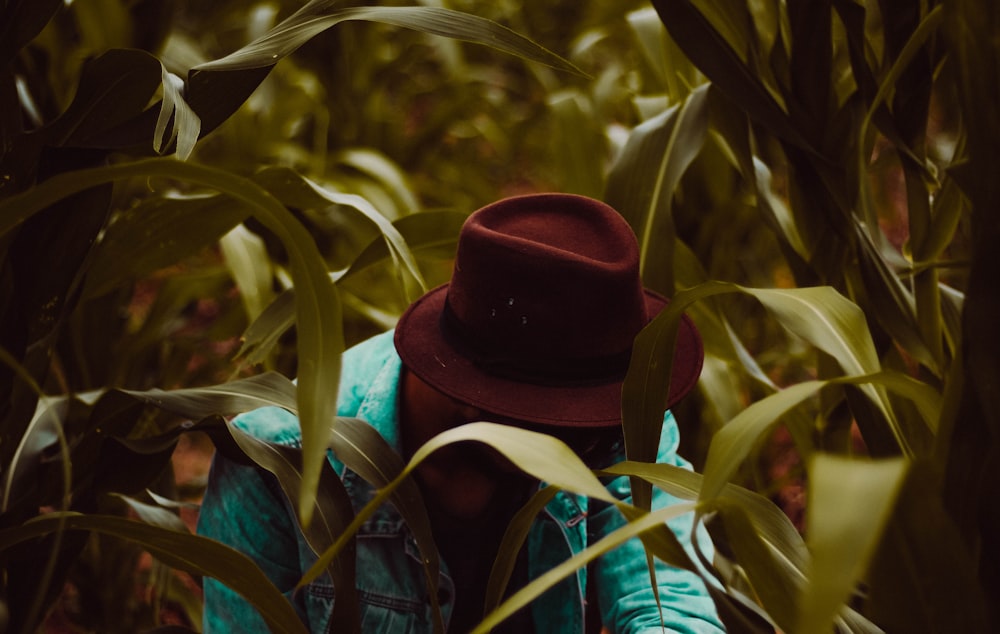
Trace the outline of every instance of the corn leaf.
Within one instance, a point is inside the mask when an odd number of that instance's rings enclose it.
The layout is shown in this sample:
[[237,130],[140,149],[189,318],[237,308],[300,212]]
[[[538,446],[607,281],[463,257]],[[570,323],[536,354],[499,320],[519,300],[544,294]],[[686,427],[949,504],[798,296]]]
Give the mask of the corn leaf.
[[810,503],[807,508],[806,529],[807,541],[812,557],[796,631],[813,632],[829,630],[836,614],[848,599],[867,569],[892,510],[907,469],[907,460],[899,458],[867,462],[818,453],[812,459],[808,471],[810,480]]
[[504,26],[480,17],[448,9],[433,7],[364,7],[334,8],[337,0],[313,0],[260,38],[226,57],[194,67],[194,71],[244,70],[270,66],[294,51],[314,36],[341,22],[353,20],[375,21],[484,45],[565,71],[583,75],[574,65]]
[[[167,266],[172,265],[214,243],[249,215],[250,211],[223,195],[184,195],[177,193],[143,200],[133,207],[118,215],[107,228],[94,252],[84,289],[84,297],[97,297],[114,289],[133,279],[139,278]],[[129,267],[122,266],[122,262],[130,262]]]
[[227,266],[240,291],[240,297],[249,319],[255,319],[273,299],[272,286],[273,282],[271,266],[263,240],[240,223],[220,239],[219,244]]
[[623,214],[635,230],[640,246],[640,271],[647,286],[670,296],[674,290],[673,247],[676,237],[671,209],[673,197],[683,175],[702,149],[706,136],[708,116],[708,86],[704,85],[693,91],[681,104],[642,124],[635,129],[608,177],[606,200]]
[[340,302],[322,259],[310,235],[288,210],[250,180],[219,169],[160,158],[59,174],[21,194],[0,201],[0,235],[15,227],[36,212],[69,195],[101,183],[132,177],[161,177],[193,182],[215,189],[250,207],[261,222],[277,235],[291,258],[292,277],[299,289],[296,299],[299,338],[298,385],[297,400],[303,439],[304,461],[304,477],[299,508],[304,524],[308,524],[321,466],[325,453],[325,429],[334,418],[335,402],[328,394],[328,386],[339,384],[340,355],[344,348]]
[[144,391],[120,390],[144,402],[188,418],[196,420],[215,414],[226,416],[245,412],[265,406],[278,406],[293,412],[297,412],[296,386],[283,375],[273,372],[262,374],[217,385],[198,388],[186,388],[175,390],[161,390],[156,388]]
[[753,120],[760,123],[777,136],[799,147],[811,151],[810,147],[791,123],[779,102],[771,95],[757,75],[750,69],[730,43],[713,26],[703,13],[704,3],[687,0],[654,0],[652,3],[671,36],[688,58],[730,99],[740,104]]
[[[323,462],[319,481],[320,485],[314,497],[313,521],[306,525],[299,522],[299,527],[313,551],[318,554],[324,552],[343,534],[353,515],[352,501],[342,482],[329,463]],[[301,499],[301,489],[304,478],[301,452],[297,449],[261,441],[228,423],[227,430],[242,452],[259,466],[274,475],[286,495],[293,503]],[[331,560],[327,568],[339,599],[334,605],[330,620],[347,631],[360,631],[360,618],[358,598],[355,583],[355,544],[350,538],[339,555]]]
[[[175,151],[178,159],[187,160],[190,156],[199,137],[201,129],[201,120],[184,98],[183,93],[184,83],[182,79],[167,70],[165,66],[161,66],[163,97],[160,107],[160,112],[153,132],[153,148],[158,153],[162,153],[166,147],[176,142]],[[164,139],[168,126],[170,126],[170,138]]]
[[402,471],[390,482],[379,490],[369,503],[357,513],[352,523],[334,545],[320,556],[319,560],[305,573],[298,585],[302,587],[316,578],[347,542],[347,536],[353,535],[365,520],[382,504],[390,498],[420,463],[436,450],[451,443],[467,441],[481,442],[498,451],[524,472],[551,485],[611,503],[618,503],[575,453],[562,442],[551,436],[506,425],[482,422],[461,425],[439,434],[418,449]]
[[0,531],[0,552],[6,551],[25,541],[64,530],[83,530],[116,537],[138,544],[150,552],[154,557],[175,568],[195,574],[214,577],[243,596],[256,607],[274,633],[305,634],[306,630],[293,607],[250,558],[230,547],[210,539],[115,516],[83,515],[72,513],[55,513],[37,518],[22,525]]
[[691,511],[694,506],[690,504],[678,504],[643,515],[641,519],[633,521],[620,528],[533,580],[506,600],[495,610],[486,616],[483,621],[472,630],[472,634],[485,634],[511,615],[531,602],[549,588],[603,554],[646,531],[661,528],[667,520]]
[[[330,446],[337,458],[346,466],[377,488],[386,487],[395,481],[404,470],[404,462],[381,435],[367,422],[359,419],[339,418],[330,435]],[[438,601],[438,588],[440,560],[431,529],[430,523],[420,490],[413,479],[401,479],[389,498],[408,526],[420,550],[428,586],[428,597],[431,603],[435,632],[444,632],[444,622]]]

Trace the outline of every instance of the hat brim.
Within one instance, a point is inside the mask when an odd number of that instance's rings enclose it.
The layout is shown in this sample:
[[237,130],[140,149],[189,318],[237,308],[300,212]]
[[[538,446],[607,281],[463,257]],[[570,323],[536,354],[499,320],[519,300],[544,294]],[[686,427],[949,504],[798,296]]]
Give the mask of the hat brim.
[[[396,348],[405,366],[422,380],[450,397],[501,417],[515,421],[563,427],[609,427],[621,424],[621,394],[623,379],[597,385],[573,386],[551,386],[531,384],[492,375],[484,371],[450,345],[441,332],[439,320],[444,308],[448,284],[429,291],[409,307],[397,324],[394,339]],[[670,408],[697,385],[703,362],[703,350],[700,335],[685,315],[679,329],[674,355],[669,392],[665,407]],[[669,302],[662,296],[647,290],[645,296],[648,320],[654,318]]]

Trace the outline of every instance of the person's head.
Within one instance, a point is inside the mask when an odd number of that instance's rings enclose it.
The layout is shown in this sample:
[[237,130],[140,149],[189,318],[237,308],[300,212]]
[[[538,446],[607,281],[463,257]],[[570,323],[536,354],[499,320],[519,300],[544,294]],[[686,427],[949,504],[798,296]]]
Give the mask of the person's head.
[[[549,432],[582,450],[591,438],[612,436],[621,428],[621,390],[636,335],[668,302],[642,285],[639,270],[639,248],[630,226],[616,210],[598,200],[569,194],[537,194],[504,199],[472,213],[461,230],[451,283],[433,289],[409,307],[397,324],[394,342],[409,376],[409,398],[434,398],[428,389],[441,395],[441,408],[452,410],[445,428],[473,420],[490,420]],[[666,409],[686,394],[696,384],[702,364],[701,340],[690,320],[683,320],[678,336]]]

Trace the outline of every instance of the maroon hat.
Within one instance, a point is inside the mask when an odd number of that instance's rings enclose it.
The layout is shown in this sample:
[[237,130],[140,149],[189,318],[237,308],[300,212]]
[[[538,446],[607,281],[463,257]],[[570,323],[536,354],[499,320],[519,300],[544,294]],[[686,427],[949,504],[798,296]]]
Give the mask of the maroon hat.
[[[429,385],[462,402],[508,419],[556,426],[607,427],[621,424],[621,390],[635,336],[666,304],[668,300],[642,287],[639,271],[639,251],[634,233],[621,215],[605,203],[573,194],[537,194],[504,199],[473,212],[462,227],[451,282],[428,292],[410,306],[397,323],[394,342],[405,366]],[[693,324],[685,317],[680,326],[674,357],[670,391],[665,407],[670,407],[694,387],[700,374],[703,356],[701,340]]]

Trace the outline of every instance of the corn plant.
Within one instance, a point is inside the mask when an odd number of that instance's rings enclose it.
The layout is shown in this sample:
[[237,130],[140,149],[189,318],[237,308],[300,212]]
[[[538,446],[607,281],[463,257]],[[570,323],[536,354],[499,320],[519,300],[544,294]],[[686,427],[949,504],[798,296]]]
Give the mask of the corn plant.
[[[511,31],[466,13],[419,7],[346,7],[316,0],[303,7],[217,5],[205,10],[219,28],[213,45],[113,2],[116,30],[97,28],[92,7],[79,0],[69,10],[57,2],[9,3],[2,8],[0,240],[3,244],[3,328],[0,547],[10,631],[32,631],[60,591],[89,531],[139,544],[169,566],[222,580],[249,598],[276,631],[302,631],[289,604],[250,561],[181,527],[161,497],[140,497],[165,467],[178,435],[203,430],[226,454],[270,471],[298,506],[308,538],[321,559],[306,578],[329,572],[339,590],[334,621],[352,630],[352,530],[379,504],[391,498],[411,525],[430,568],[438,561],[423,509],[408,503],[409,474],[435,447],[472,438],[490,444],[526,471],[556,487],[602,498],[596,475],[631,475],[636,504],[620,506],[632,523],[501,603],[503,570],[518,544],[499,552],[484,632],[552,585],[623,540],[639,535],[652,555],[703,574],[731,631],[987,631],[996,626],[996,511],[986,488],[996,477],[997,422],[989,390],[996,367],[987,243],[997,232],[988,149],[1000,136],[995,113],[998,11],[986,2],[656,0],[651,5],[591,2],[573,12],[561,4],[460,7],[531,31],[547,23],[551,42],[591,75]],[[602,196],[629,218],[641,243],[645,283],[673,298],[670,307],[638,336],[622,396],[628,461],[594,475],[566,447],[501,426],[471,425],[437,437],[404,464],[369,428],[346,419],[330,425],[339,354],[347,343],[386,326],[424,287],[447,278],[447,259],[464,213],[502,193],[545,186]],[[678,410],[700,474],[652,464],[673,337],[682,310],[695,317],[708,353],[699,396]],[[754,464],[775,429],[786,429],[803,461],[808,500],[803,527],[796,526],[770,498]],[[284,406],[302,419],[304,452],[280,452],[242,434],[222,418],[265,404]],[[197,319],[200,298],[219,297],[218,339],[242,343],[237,364],[198,365],[199,340],[167,350],[162,341],[186,341],[170,324]],[[675,545],[662,520],[689,509],[711,530],[718,550],[697,563]],[[372,504],[354,513],[321,457],[327,449],[381,488]],[[504,171],[501,184],[472,168],[486,151],[508,166],[533,156],[535,170]],[[498,59],[423,33],[490,44],[543,64]],[[155,296],[141,325],[116,314],[138,288]],[[652,485],[691,503],[647,513]],[[400,73],[432,82],[443,98],[408,93]],[[421,35],[376,47],[402,25]],[[337,100],[352,70],[358,84],[350,99]],[[518,90],[534,96],[514,109],[504,100]],[[529,442],[553,458],[540,463],[523,446]],[[340,23],[373,20],[374,34]],[[385,50],[386,63],[353,51]],[[142,523],[108,511],[125,505]],[[78,38],[77,49],[60,44],[68,32]],[[422,210],[421,200],[458,211]],[[279,93],[285,108],[263,107]],[[428,144],[436,130],[451,142]],[[490,85],[506,96],[481,97]]]
[[[995,623],[996,507],[981,487],[996,474],[996,425],[984,384],[995,371],[992,337],[980,329],[993,313],[991,295],[976,282],[988,267],[984,242],[996,234],[995,198],[981,153],[997,137],[997,117],[989,115],[999,52],[989,34],[999,18],[994,7],[967,3],[850,2],[726,3],[656,0],[654,13],[669,34],[646,28],[645,45],[659,69],[667,108],[636,128],[609,178],[607,197],[630,217],[644,246],[649,281],[698,314],[710,352],[709,368],[725,368],[704,382],[706,420],[720,422],[708,448],[698,500],[701,516],[712,519],[728,565],[721,577],[730,597],[761,608],[766,623],[785,631],[825,631],[834,623],[847,631],[988,631]],[[787,427],[804,462],[808,496],[803,541],[771,512],[727,496],[727,483],[777,425]],[[749,355],[738,335],[745,305],[721,301],[732,293],[752,297],[783,327],[817,354],[804,380],[777,382]],[[775,236],[786,288],[750,288],[715,275],[730,253],[711,248],[714,241],[740,237],[712,234],[728,216],[739,226],[748,210]],[[637,460],[652,428],[648,412],[636,405],[632,418]],[[728,410],[735,374],[753,402],[734,415]],[[669,350],[671,324],[666,317],[661,332],[640,337],[638,344]],[[859,430],[863,451],[852,440],[852,428]]]
[[[400,169],[385,154],[339,139],[331,162],[302,163],[298,135],[311,128],[318,158],[328,153],[323,89],[316,74],[293,68],[282,78],[303,92],[291,118],[265,118],[250,97],[279,62],[330,28],[345,22],[371,22],[479,43],[570,72],[578,72],[561,58],[495,22],[453,10],[422,7],[341,7],[318,0],[280,17],[269,4],[257,7],[250,21],[250,43],[213,58],[183,29],[172,31],[166,4],[8,3],[2,7],[3,93],[0,222],[3,245],[2,424],[2,592],[6,630],[33,632],[60,592],[91,531],[139,544],[163,562],[191,573],[217,575],[247,592],[278,631],[301,630],[289,605],[250,562],[181,529],[175,516],[136,498],[164,473],[178,433],[190,427],[165,418],[123,390],[217,382],[240,367],[214,365],[203,341],[186,341],[178,321],[229,348],[252,319],[244,358],[287,368],[270,350],[293,320],[298,351],[291,366],[298,385],[249,382],[246,396],[188,414],[196,422],[214,414],[232,414],[274,400],[299,412],[308,449],[297,461],[295,488],[308,525],[324,461],[326,428],[335,404],[326,386],[336,385],[344,339],[344,304],[353,324],[391,319],[392,302],[404,304],[427,285],[411,253],[422,244],[430,253],[447,246],[457,230],[455,213],[433,212],[405,221],[418,204]],[[232,118],[243,126],[263,123],[260,153],[241,163],[233,148],[206,138],[201,157],[192,157],[197,143]],[[399,278],[370,305],[373,270],[385,259],[400,263]],[[214,19],[244,19],[247,11],[219,5]],[[222,431],[220,443],[268,464]],[[99,627],[127,632],[144,624],[124,619]],[[205,297],[220,314],[214,321],[198,313]],[[209,390],[210,395],[239,393],[239,386]],[[146,524],[121,516],[123,503]],[[222,29],[220,41],[246,34]],[[327,236],[329,258],[320,252],[321,236]]]

